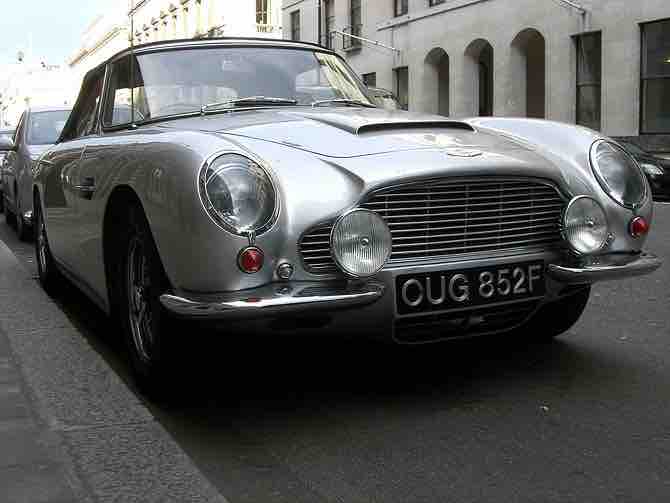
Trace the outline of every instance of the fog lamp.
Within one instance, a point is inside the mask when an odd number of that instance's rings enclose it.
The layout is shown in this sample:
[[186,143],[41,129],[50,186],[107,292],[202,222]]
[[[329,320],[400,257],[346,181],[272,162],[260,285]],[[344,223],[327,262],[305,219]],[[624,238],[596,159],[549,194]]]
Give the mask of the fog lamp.
[[371,211],[363,209],[355,209],[345,214],[338,219],[333,227],[331,234],[331,251],[335,262],[342,271],[353,277],[365,277],[373,275],[381,269],[391,254],[391,247],[392,243],[391,234],[385,221],[377,214]]
[[600,204],[593,198],[586,196],[578,196],[571,200],[565,212],[563,223],[563,229],[564,235],[570,246],[577,252],[581,254],[588,254],[595,253],[603,247],[609,236],[609,229],[606,215]]

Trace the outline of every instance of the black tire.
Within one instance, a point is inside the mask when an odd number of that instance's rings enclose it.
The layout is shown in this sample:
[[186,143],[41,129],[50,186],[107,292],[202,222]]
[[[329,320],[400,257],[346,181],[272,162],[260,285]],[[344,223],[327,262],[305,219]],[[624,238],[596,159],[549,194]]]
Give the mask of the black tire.
[[10,210],[8,205],[5,202],[4,206],[5,218],[7,225],[13,228],[15,228],[16,222],[15,214]]
[[57,292],[61,285],[64,279],[57,267],[51,253],[48,240],[46,227],[43,218],[39,198],[36,198],[34,206],[34,214],[35,222],[34,229],[35,235],[34,237],[36,260],[38,271],[39,281],[46,292],[51,295]]
[[583,313],[588,303],[591,287],[586,285],[584,287],[556,301],[550,303],[544,306],[520,329],[523,336],[532,341],[550,341],[567,331],[575,325]]
[[125,221],[114,228],[119,235],[115,237],[116,244],[114,253],[118,258],[112,268],[112,302],[114,314],[119,316],[124,340],[129,356],[134,376],[139,388],[152,399],[165,399],[171,391],[170,369],[174,360],[172,346],[177,325],[160,303],[159,297],[171,288],[164,270],[147,221],[141,208],[137,203],[130,203]]
[[32,236],[33,236],[33,232],[30,225],[29,225],[24,221],[23,217],[20,212],[15,215],[16,230],[18,237],[20,241],[29,241]]

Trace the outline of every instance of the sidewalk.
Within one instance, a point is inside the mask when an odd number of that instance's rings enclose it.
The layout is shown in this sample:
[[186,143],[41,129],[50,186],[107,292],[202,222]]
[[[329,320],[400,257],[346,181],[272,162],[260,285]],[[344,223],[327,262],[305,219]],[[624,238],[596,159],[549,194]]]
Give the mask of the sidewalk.
[[4,243],[0,240],[0,503],[72,502],[93,503],[116,502],[122,503],[181,502],[225,503],[225,499],[206,479],[188,456],[104,360],[89,344],[52,300],[43,292],[38,283],[20,264]]
[[16,365],[6,334],[0,329],[0,500],[4,502],[46,502],[50,503],[71,502],[81,498],[76,498],[68,482],[60,449],[58,435],[48,429],[35,414],[29,392]]

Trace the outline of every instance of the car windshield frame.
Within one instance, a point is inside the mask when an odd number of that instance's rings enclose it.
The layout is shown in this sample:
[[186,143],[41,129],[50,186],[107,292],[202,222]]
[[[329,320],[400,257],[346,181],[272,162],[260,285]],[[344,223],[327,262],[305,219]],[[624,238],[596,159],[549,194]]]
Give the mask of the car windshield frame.
[[[115,92],[130,89],[114,85],[112,76],[114,63],[119,63],[128,57],[127,61],[135,60],[134,67],[129,80],[133,78],[140,64],[140,58],[155,55],[172,54],[176,52],[197,51],[236,51],[241,50],[306,52],[311,53],[321,66],[320,57],[329,58],[331,62],[336,61],[339,66],[338,71],[343,71],[355,92],[354,97],[366,106],[378,108],[377,104],[371,96],[367,88],[358,76],[341,56],[331,51],[317,47],[290,46],[244,43],[239,44],[229,43],[212,44],[141,48],[133,51],[127,51],[116,56],[106,63],[107,75],[101,113],[99,118],[103,131],[113,131],[125,129],[147,124],[186,117],[204,115],[202,108],[210,102],[206,100],[197,106],[193,102],[193,109],[181,112],[170,113],[156,116],[145,116],[142,111],[143,120],[118,124],[110,123],[108,119],[110,110],[118,105],[115,101]],[[207,114],[216,113],[228,113],[235,110],[242,110],[286,107],[287,103],[258,103],[248,102],[229,107],[225,107],[207,110]],[[136,118],[138,109],[135,95],[138,88],[135,87],[128,100]],[[312,103],[318,99],[307,100],[290,106],[307,106],[312,107]],[[285,99],[295,99],[292,95]],[[329,89],[335,89],[334,84]],[[318,65],[311,70],[319,68]],[[320,79],[323,69],[319,74]]]

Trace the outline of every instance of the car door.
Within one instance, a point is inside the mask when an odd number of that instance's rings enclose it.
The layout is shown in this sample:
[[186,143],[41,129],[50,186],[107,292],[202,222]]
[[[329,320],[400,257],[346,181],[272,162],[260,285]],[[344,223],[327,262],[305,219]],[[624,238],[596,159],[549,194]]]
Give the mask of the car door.
[[79,277],[82,272],[80,247],[83,231],[78,218],[78,206],[81,199],[88,196],[89,190],[80,174],[81,162],[92,136],[96,136],[94,131],[104,75],[104,67],[88,74],[84,81],[79,97],[61,137],[61,141],[43,157],[41,162],[48,166],[48,174],[44,189],[45,219],[51,251],[55,258]]
[[3,189],[6,203],[12,212],[16,212],[17,180],[18,164],[20,157],[18,153],[18,147],[24,137],[24,130],[27,119],[28,112],[24,111],[20,118],[16,129],[14,133],[13,140],[16,149],[8,152],[4,162],[4,172],[5,180]]

